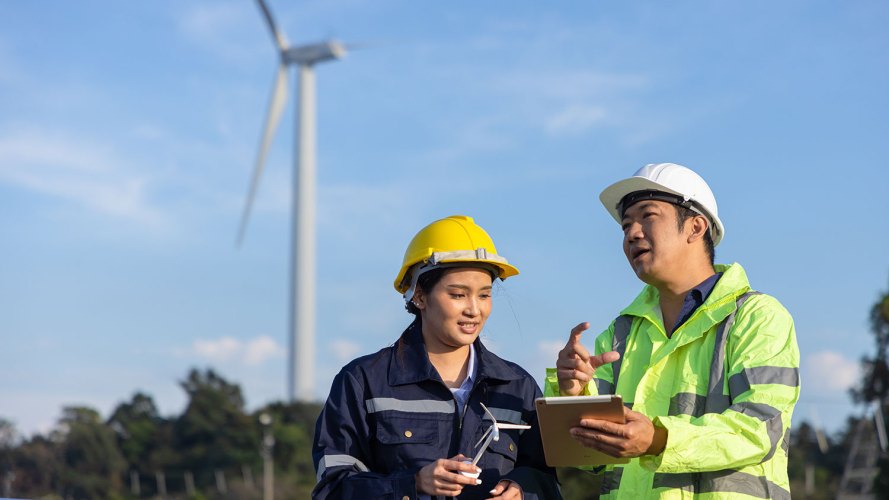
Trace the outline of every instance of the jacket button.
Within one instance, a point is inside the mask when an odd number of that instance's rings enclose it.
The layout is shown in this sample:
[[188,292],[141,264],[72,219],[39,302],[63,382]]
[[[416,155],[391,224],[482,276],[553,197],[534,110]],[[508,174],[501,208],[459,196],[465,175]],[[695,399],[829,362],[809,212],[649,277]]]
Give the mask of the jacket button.
[[510,451],[515,451],[515,448],[514,444],[510,443],[508,448],[509,448]]
[[412,437],[412,432],[410,430],[406,430],[404,433],[404,436],[408,438]]

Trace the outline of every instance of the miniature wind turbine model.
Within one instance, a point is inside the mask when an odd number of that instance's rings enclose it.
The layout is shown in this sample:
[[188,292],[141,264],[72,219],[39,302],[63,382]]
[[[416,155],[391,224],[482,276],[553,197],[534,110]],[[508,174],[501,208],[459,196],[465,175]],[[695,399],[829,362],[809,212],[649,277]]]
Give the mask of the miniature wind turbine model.
[[502,429],[530,429],[531,425],[504,423],[498,422],[494,416],[482,402],[480,404],[487,416],[492,422],[492,424],[475,445],[478,449],[474,457],[470,463],[475,466],[492,441],[499,441],[499,431]]
[[342,58],[346,53],[346,47],[335,39],[313,44],[291,47],[283,32],[278,29],[271,13],[263,0],[257,0],[277,48],[280,59],[258,154],[237,238],[239,246],[243,239],[250,213],[269,148],[287,99],[288,70],[291,65],[297,65],[299,74],[298,91],[297,143],[294,167],[294,186],[292,210],[290,304],[289,311],[290,339],[288,377],[288,396],[291,401],[308,401],[312,399],[314,387],[315,325],[315,244],[316,127],[315,84],[314,65]]

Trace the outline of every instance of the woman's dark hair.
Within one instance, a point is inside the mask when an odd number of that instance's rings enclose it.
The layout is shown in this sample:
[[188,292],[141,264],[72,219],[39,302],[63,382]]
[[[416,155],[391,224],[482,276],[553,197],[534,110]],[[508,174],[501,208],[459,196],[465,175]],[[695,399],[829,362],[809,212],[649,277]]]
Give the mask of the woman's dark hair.
[[[440,268],[428,271],[420,275],[416,283],[415,291],[421,289],[427,294],[441,279],[444,275],[446,268]],[[408,313],[415,315],[416,321],[420,322],[420,310],[416,307],[412,301],[406,301],[405,308]]]

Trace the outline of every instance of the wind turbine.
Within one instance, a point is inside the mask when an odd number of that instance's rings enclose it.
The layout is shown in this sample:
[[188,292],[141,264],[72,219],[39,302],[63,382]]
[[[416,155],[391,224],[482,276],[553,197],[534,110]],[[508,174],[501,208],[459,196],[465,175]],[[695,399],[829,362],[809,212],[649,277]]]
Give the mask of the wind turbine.
[[283,32],[279,30],[269,9],[263,0],[257,0],[277,48],[280,59],[258,154],[241,221],[237,240],[239,245],[243,239],[252,206],[270,145],[287,99],[288,70],[291,65],[297,65],[299,76],[298,85],[297,142],[294,162],[291,241],[291,269],[289,323],[290,336],[288,378],[288,396],[290,401],[308,401],[313,399],[314,382],[315,328],[315,252],[316,118],[314,65],[342,58],[346,53],[346,46],[335,40],[291,47]]

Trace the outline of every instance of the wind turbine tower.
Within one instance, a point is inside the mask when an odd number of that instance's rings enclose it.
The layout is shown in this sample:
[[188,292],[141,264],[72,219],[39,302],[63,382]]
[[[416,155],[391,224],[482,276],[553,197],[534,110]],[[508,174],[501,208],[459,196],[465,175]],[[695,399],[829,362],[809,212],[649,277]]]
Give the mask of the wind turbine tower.
[[238,245],[242,241],[270,145],[286,103],[289,66],[298,66],[298,103],[296,133],[296,145],[293,180],[289,325],[290,335],[288,377],[288,396],[290,401],[308,401],[313,400],[315,347],[315,261],[316,235],[315,231],[316,139],[315,64],[342,58],[346,53],[346,46],[335,40],[291,47],[283,32],[279,30],[269,9],[263,0],[257,0],[278,51],[280,59],[258,154],[238,234]]

